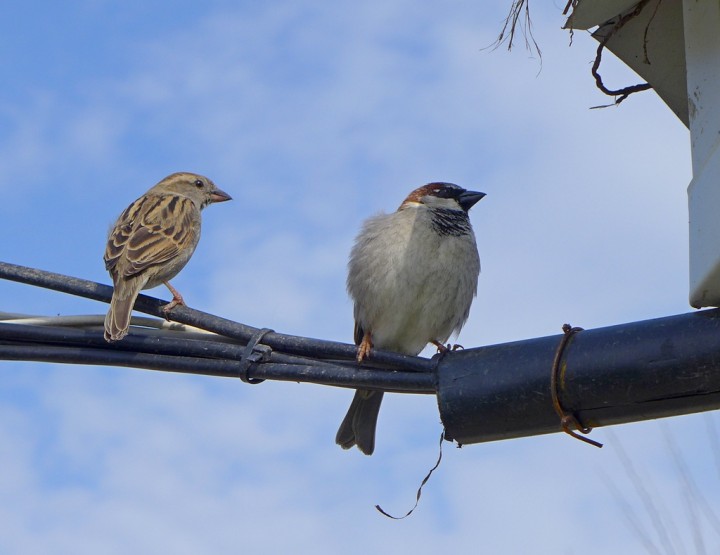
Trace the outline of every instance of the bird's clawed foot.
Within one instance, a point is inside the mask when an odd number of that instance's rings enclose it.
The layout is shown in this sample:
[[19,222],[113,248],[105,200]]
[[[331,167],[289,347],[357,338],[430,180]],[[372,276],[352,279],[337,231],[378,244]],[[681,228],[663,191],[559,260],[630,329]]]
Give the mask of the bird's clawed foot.
[[179,305],[182,306],[187,306],[181,294],[168,282],[164,282],[167,288],[169,289],[173,296],[171,302],[161,308],[166,320],[170,320],[169,314],[172,309]]
[[373,345],[372,342],[372,338],[371,333],[365,332],[362,340],[357,349],[357,360],[360,364],[365,359],[369,357]]
[[438,353],[444,354],[450,351],[456,351],[460,349],[464,349],[463,345],[457,344],[452,344],[445,345],[438,341],[434,340],[430,342],[437,347]]

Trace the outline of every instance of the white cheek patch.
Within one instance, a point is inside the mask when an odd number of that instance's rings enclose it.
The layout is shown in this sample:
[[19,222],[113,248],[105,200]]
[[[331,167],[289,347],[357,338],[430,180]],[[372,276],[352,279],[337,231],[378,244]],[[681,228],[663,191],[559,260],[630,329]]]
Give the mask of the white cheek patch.
[[422,198],[422,200],[425,205],[431,208],[439,209],[454,210],[462,210],[457,200],[453,198],[442,198],[434,196],[428,195]]

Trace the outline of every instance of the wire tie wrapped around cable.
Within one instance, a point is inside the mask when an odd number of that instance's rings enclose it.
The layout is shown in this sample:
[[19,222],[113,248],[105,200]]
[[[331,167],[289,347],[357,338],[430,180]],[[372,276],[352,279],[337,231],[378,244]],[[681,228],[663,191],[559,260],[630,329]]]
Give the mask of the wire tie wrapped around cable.
[[268,360],[272,350],[269,346],[258,344],[266,334],[275,331],[268,328],[264,328],[259,330],[251,337],[246,346],[241,359],[239,370],[239,376],[242,381],[249,384],[257,384],[262,383],[265,379],[251,378],[248,375],[251,364],[261,362]]
[[560,401],[558,387],[559,389],[559,376],[562,358],[565,349],[573,335],[584,330],[580,327],[572,327],[568,324],[564,324],[562,327],[564,334],[556,351],[551,374],[551,395],[554,408],[560,418],[561,427],[564,432],[577,439],[599,448],[602,448],[603,444],[578,434],[572,428],[584,434],[589,434],[593,428],[583,426],[575,414],[565,410]]

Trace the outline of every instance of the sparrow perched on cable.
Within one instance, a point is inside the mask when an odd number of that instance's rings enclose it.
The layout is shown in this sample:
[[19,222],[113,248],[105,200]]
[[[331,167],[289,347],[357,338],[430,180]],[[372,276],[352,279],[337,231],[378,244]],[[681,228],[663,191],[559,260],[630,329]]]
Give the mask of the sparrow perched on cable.
[[128,332],[132,308],[140,291],[165,284],[173,295],[172,301],[162,309],[167,313],[176,306],[185,304],[181,295],[169,282],[189,261],[199,241],[201,230],[201,210],[211,203],[231,200],[230,195],[217,188],[210,179],[196,174],[180,172],[172,174],[161,181],[130,205],[120,216],[110,232],[104,256],[105,265],[113,280],[114,288],[109,310],[105,319],[105,339],[110,342],[121,340]]
[[[395,213],[374,216],[365,221],[351,252],[348,268],[347,290],[354,302],[355,338],[358,363],[369,357],[372,347],[412,355],[418,355],[429,342],[445,351],[444,342],[454,333],[459,332],[468,317],[471,304],[476,293],[480,264],[474,233],[468,215],[469,209],[484,197],[484,193],[466,190],[454,184],[438,182],[425,185],[411,192]],[[357,390],[350,407],[336,435],[336,443],[347,450],[355,444],[365,455],[371,455],[374,450],[376,424],[383,395],[383,391]]]

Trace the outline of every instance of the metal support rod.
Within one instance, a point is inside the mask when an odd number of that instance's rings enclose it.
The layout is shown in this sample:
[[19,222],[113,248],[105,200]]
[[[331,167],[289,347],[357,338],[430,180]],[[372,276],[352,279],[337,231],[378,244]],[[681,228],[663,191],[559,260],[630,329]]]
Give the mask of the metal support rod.
[[[574,335],[565,349],[560,365],[558,392],[563,408],[575,415],[584,427],[596,427],[685,414],[720,408],[720,309],[699,312],[583,331]],[[562,336],[552,336],[455,352],[441,359],[438,368],[438,402],[447,437],[465,444],[556,432],[561,429],[560,420],[553,407],[550,385],[553,361]]]

